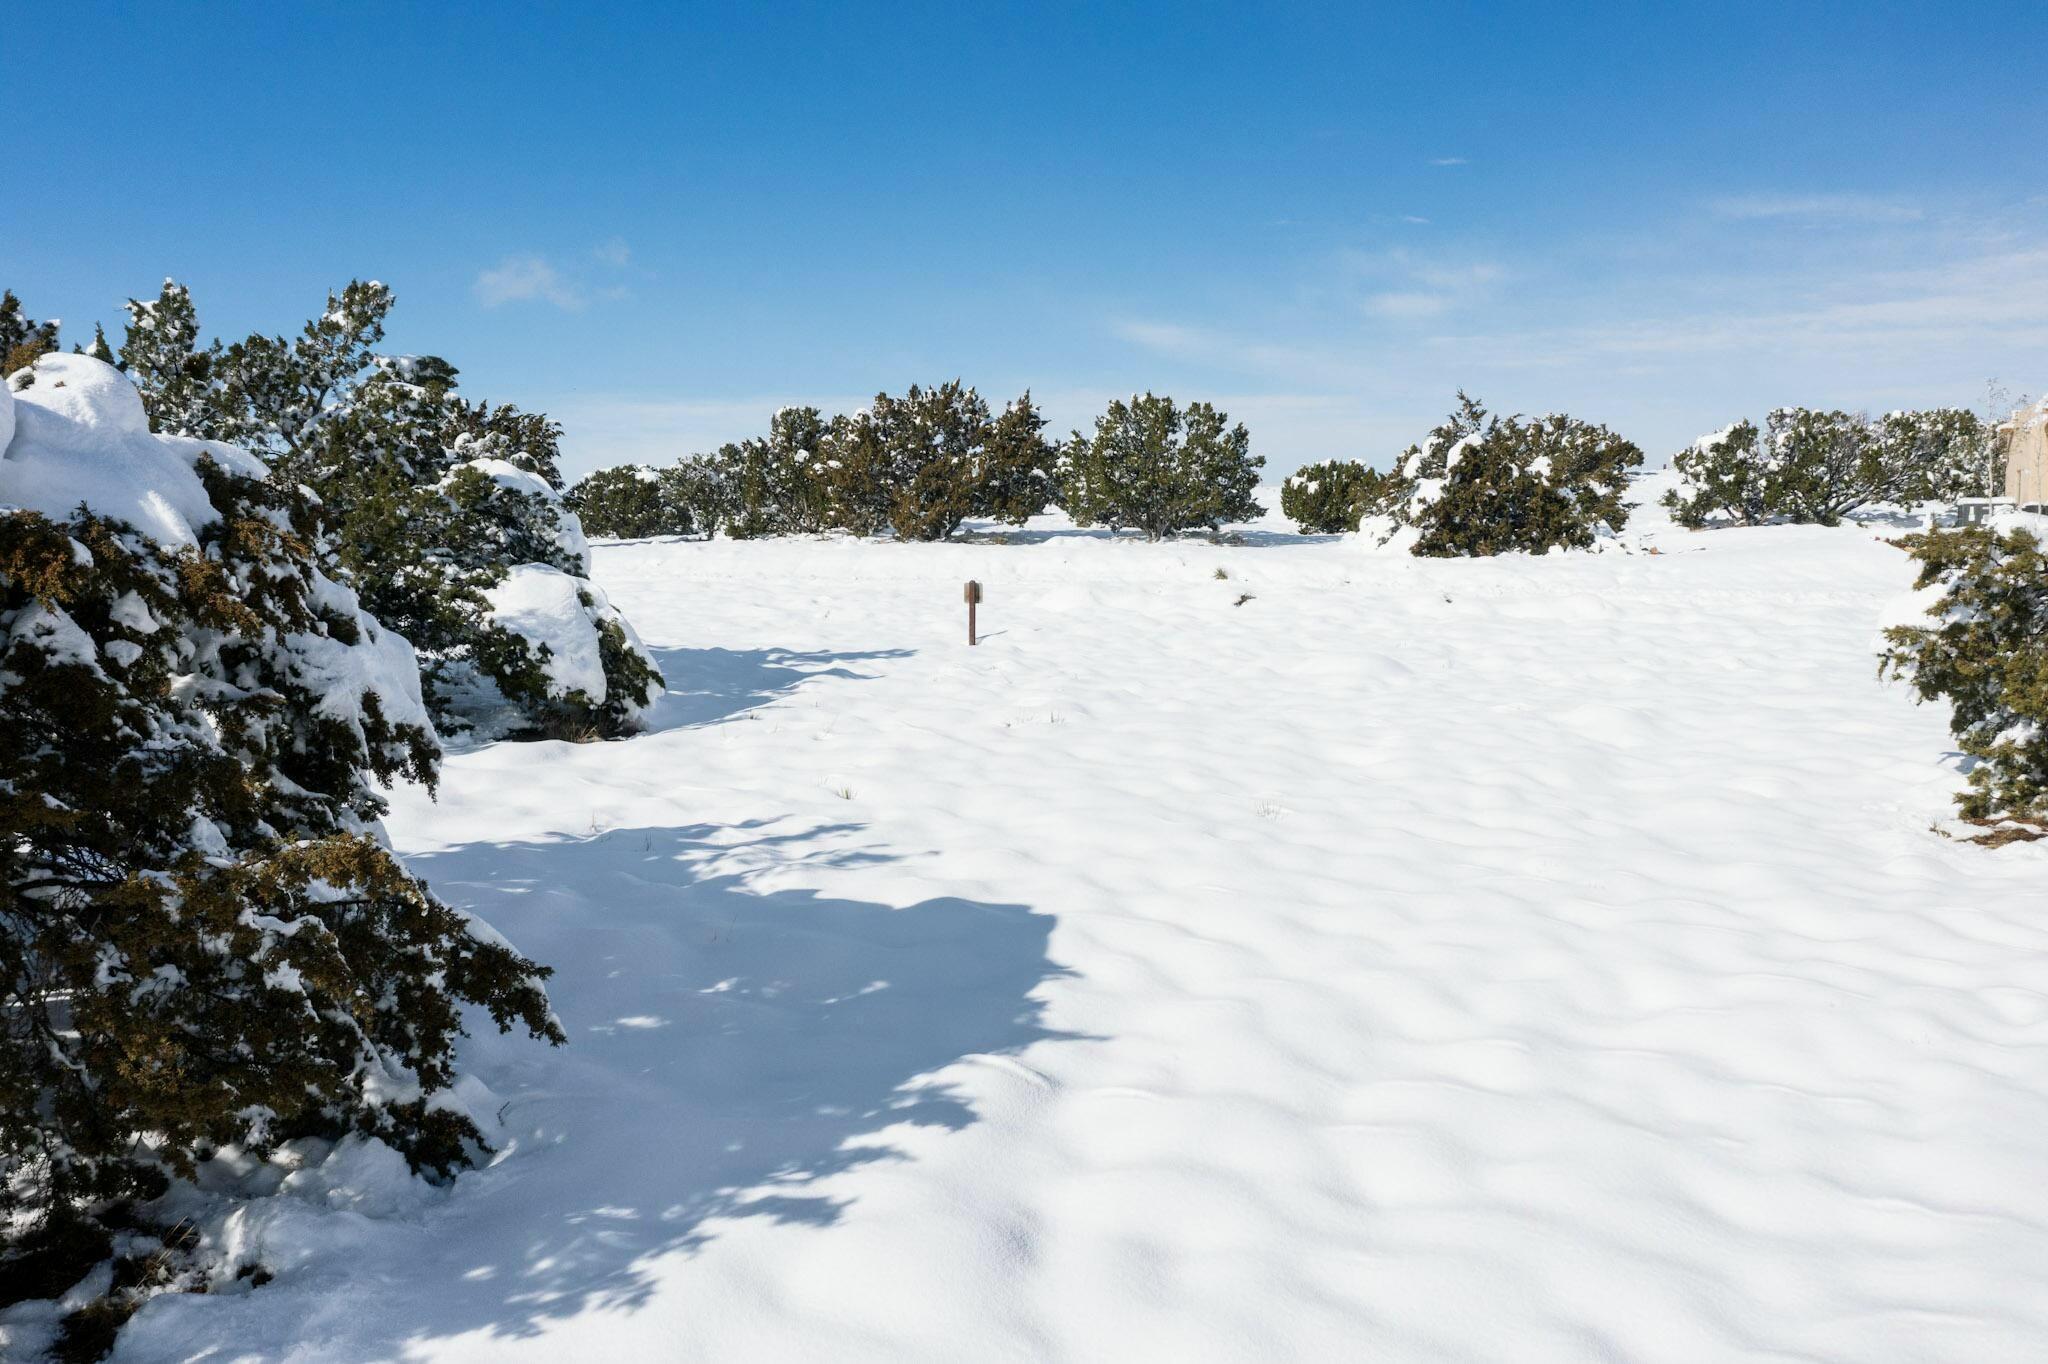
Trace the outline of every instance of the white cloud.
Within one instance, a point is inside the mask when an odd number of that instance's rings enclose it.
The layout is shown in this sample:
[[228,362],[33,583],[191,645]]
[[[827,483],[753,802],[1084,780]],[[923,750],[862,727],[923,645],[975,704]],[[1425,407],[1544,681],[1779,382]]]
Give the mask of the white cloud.
[[1444,157],[1431,158],[1428,163],[1432,166],[1441,167],[1454,167],[1469,164],[1468,159],[1459,155],[1458,156]]
[[622,238],[615,236],[593,249],[593,257],[602,264],[615,268],[622,268],[630,263],[632,256],[629,246]]
[[515,302],[544,301],[567,310],[581,309],[583,297],[545,257],[535,254],[507,255],[496,267],[479,272],[473,286],[473,293],[485,307],[496,307]]

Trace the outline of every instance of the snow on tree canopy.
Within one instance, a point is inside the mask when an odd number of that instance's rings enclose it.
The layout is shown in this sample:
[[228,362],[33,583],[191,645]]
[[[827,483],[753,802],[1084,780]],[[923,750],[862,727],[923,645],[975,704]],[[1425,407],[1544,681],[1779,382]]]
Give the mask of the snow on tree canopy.
[[588,542],[578,517],[564,505],[560,493],[541,476],[504,459],[485,457],[458,464],[442,481],[443,487],[464,469],[473,469],[507,491],[542,499],[553,512],[557,526],[554,539],[566,556],[580,563],[582,576],[587,577],[591,574],[591,558]]
[[631,626],[596,584],[546,565],[531,563],[514,567],[503,581],[485,591],[493,622],[548,652],[542,665],[552,699],[562,699],[580,691],[592,706],[610,701],[621,703],[626,719],[637,720],[648,707],[639,697],[610,697],[603,654],[604,626],[615,626],[627,649],[658,674],[658,669]]
[[49,353],[8,379],[9,395],[0,414],[0,505],[37,511],[55,520],[67,520],[82,504],[101,516],[128,522],[163,545],[196,545],[195,530],[219,518],[194,467],[203,453],[233,473],[261,479],[267,472],[263,463],[233,445],[150,433],[140,394],[129,380],[110,364],[81,354]]

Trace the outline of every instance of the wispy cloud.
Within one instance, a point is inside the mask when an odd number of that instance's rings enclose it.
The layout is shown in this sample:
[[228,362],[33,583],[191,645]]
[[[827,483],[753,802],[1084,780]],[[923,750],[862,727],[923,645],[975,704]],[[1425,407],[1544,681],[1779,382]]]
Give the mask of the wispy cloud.
[[497,266],[479,272],[473,286],[474,295],[487,308],[518,302],[543,301],[566,310],[577,310],[584,306],[584,298],[548,260],[537,254],[507,255]]
[[1734,220],[1800,220],[1834,222],[1880,223],[1917,221],[1927,216],[1919,206],[1902,201],[1858,194],[1749,194],[1720,197],[1710,201],[1708,208],[1718,216]]
[[1338,272],[1352,281],[1351,287],[1362,290],[1361,305],[1368,314],[1392,320],[1409,320],[1441,317],[1485,300],[1507,273],[1501,265],[1486,261],[1446,261],[1405,249],[1383,252],[1345,252],[1338,258]]
[[473,285],[474,296],[488,309],[521,302],[544,302],[568,311],[582,310],[592,299],[618,300],[630,297],[630,290],[618,282],[604,283],[605,277],[626,269],[632,262],[632,252],[623,238],[614,236],[592,248],[586,257],[572,257],[569,269],[558,265],[541,253],[509,253],[494,267],[480,271]]
[[1432,157],[1427,164],[1437,167],[1450,167],[1461,166],[1469,164],[1468,158],[1462,156]]

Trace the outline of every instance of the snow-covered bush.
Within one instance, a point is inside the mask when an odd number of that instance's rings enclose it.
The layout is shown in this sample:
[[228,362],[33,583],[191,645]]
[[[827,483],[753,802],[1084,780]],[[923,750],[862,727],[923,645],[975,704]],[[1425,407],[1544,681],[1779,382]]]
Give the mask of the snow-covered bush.
[[1421,443],[1406,450],[1391,473],[1387,497],[1396,535],[1408,540],[1413,554],[1430,557],[1486,556],[1514,552],[1538,554],[1557,549],[1587,548],[1624,528],[1629,511],[1623,501],[1629,470],[1642,464],[1642,451],[1609,429],[1557,413],[1534,419],[1490,417],[1481,404],[1460,392],[1457,409]]
[[1355,461],[1332,460],[1304,466],[1284,481],[1281,491],[1281,511],[1306,534],[1335,534],[1359,530],[1363,517],[1388,510],[1384,504],[1392,484],[1388,477]]
[[1062,504],[1077,524],[1139,529],[1154,539],[1196,529],[1216,530],[1226,523],[1254,519],[1264,511],[1253,499],[1264,458],[1249,454],[1250,436],[1244,424],[1229,425],[1227,416],[1203,401],[1181,408],[1170,398],[1149,394],[1111,402],[1089,437],[1077,431],[1063,454]]
[[1770,518],[1772,495],[1766,464],[1760,452],[1758,427],[1746,420],[1704,437],[1673,457],[1671,463],[1678,476],[1678,484],[1664,495],[1663,502],[1679,525],[1696,528],[1718,523],[1756,524]]
[[1947,699],[1958,747],[1975,761],[1968,774],[1969,790],[1956,797],[1963,817],[1979,822],[2020,819],[2048,831],[2048,517],[2012,512],[1988,526],[1909,535],[1901,542],[1919,562],[1918,582],[1927,621],[1889,627],[1882,664],[1890,676],[1906,678],[1922,700]]
[[913,385],[902,398],[879,393],[868,409],[833,420],[821,444],[820,463],[833,523],[856,534],[875,534],[886,526],[902,540],[937,540],[951,537],[968,517],[985,516],[1020,523],[1043,510],[1049,497],[1054,450],[1042,437],[1044,422],[1027,393],[994,416],[976,390],[956,380],[927,389]]
[[622,650],[606,690],[557,695],[534,683],[547,672],[549,641],[523,634],[501,622],[487,594],[517,567],[535,563],[584,579],[590,572],[583,531],[557,492],[560,427],[543,414],[468,402],[456,393],[457,369],[438,357],[383,356],[375,350],[394,297],[385,285],[352,282],[295,338],[257,336],[202,348],[189,294],[170,281],[152,304],[133,303],[121,355],[159,428],[206,438],[242,440],[269,460],[280,479],[311,487],[322,502],[336,557],[373,615],[411,641],[421,660],[428,706],[442,730],[513,734],[577,730],[608,736],[623,732],[651,700],[659,678],[644,650]]
[[317,503],[236,446],[151,433],[138,390],[111,366],[82,355],[45,354],[0,389],[0,1021],[0,1281],[22,1285],[103,1256],[105,1230],[223,1145],[261,1152],[294,1137],[356,1132],[391,1143],[420,1170],[446,1177],[481,1146],[479,1129],[446,1099],[464,1005],[559,1042],[536,966],[411,877],[382,841],[380,781],[434,779],[439,757],[411,647],[363,610],[355,593],[333,576]]
[[594,582],[540,562],[518,564],[485,592],[491,623],[528,646],[492,675],[505,695],[543,732],[558,737],[591,737],[636,731],[663,682],[658,667],[629,624]]
[[736,511],[734,490],[720,461],[715,455],[692,455],[658,471],[661,499],[672,524],[689,524],[691,530],[708,538],[728,524]]
[[1681,480],[1663,499],[1677,523],[1693,527],[1785,521],[1831,525],[1858,508],[1877,503],[1911,504],[1994,491],[1999,478],[1992,432],[1971,412],[1957,408],[1893,412],[1878,420],[1838,410],[1783,408],[1771,412],[1762,431],[1746,420],[1699,441],[1671,460]]
[[774,414],[767,437],[726,444],[711,459],[725,503],[724,532],[732,538],[814,533],[827,528],[830,502],[819,456],[827,425],[818,409],[810,407],[787,407]]
[[575,513],[587,534],[610,539],[690,534],[695,525],[684,509],[679,516],[664,496],[659,472],[647,466],[630,465],[599,469],[576,483],[564,495],[565,504]]

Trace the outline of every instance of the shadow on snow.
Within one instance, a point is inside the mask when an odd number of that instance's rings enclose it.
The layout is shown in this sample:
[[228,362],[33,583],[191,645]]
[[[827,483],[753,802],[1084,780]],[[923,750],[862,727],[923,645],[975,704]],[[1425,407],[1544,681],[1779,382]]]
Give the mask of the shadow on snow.
[[[795,890],[750,891],[747,876],[886,862],[852,822],[795,828],[760,820],[746,825],[621,829],[589,837],[473,844],[407,860],[453,903],[478,911],[530,955],[557,968],[549,990],[570,1042],[560,1050],[498,1033],[476,1018],[462,1059],[503,1101],[498,1161],[461,1177],[421,1225],[362,1222],[346,1252],[331,1248],[299,1282],[287,1266],[275,1284],[237,1298],[159,1299],[151,1308],[212,1317],[179,1323],[264,1357],[314,1336],[345,1358],[391,1357],[424,1340],[481,1331],[495,1337],[533,1335],[549,1320],[643,1307],[658,1282],[653,1257],[688,1253],[747,1219],[823,1228],[841,1219],[848,1201],[825,1182],[857,1167],[904,1159],[918,1129],[959,1130],[978,1117],[965,1096],[935,1072],[1071,1036],[1045,1027],[1039,987],[1068,973],[1047,957],[1051,917],[1021,905],[935,897],[901,908]],[[666,1290],[678,1322],[717,1305],[671,1269]],[[337,1313],[344,1296],[375,1308]]]
[[874,674],[857,671],[847,665],[909,656],[913,651],[904,649],[839,652],[801,652],[782,649],[654,648],[649,651],[664,674],[667,689],[650,718],[650,730],[663,730],[715,723],[791,693],[813,678],[870,679]]

